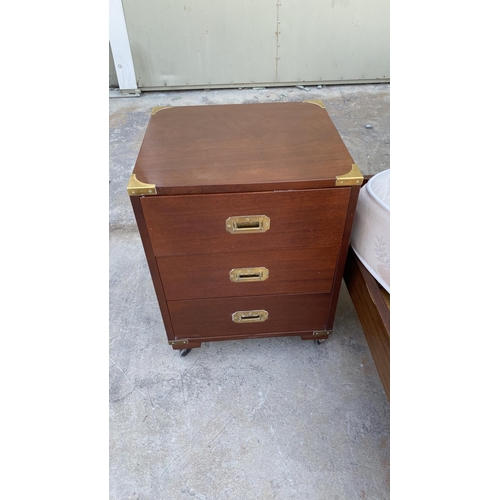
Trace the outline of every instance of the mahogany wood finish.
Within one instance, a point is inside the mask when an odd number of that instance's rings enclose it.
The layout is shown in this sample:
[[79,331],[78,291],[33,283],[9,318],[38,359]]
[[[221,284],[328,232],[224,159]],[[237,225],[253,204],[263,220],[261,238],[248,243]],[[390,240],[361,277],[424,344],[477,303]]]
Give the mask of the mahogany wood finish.
[[131,197],[131,201],[142,242],[146,257],[160,309],[162,317],[168,336],[169,332],[173,332],[170,316],[166,299],[164,293],[162,282],[152,248],[148,232],[145,223],[143,214],[141,209],[140,198],[136,197]]
[[[146,197],[142,198],[142,204],[154,252],[157,257],[177,255],[185,255],[228,252],[238,252],[295,248],[328,247],[339,246],[342,239],[351,192],[349,188],[328,189],[276,192]],[[226,230],[226,221],[229,216],[264,215],[270,218],[270,229],[262,233],[232,234]]]
[[375,364],[388,399],[390,400],[390,308],[386,300],[385,294],[375,279],[364,266],[351,249],[349,249],[344,275],[344,279],[356,310]]
[[[239,337],[251,338],[255,333],[287,332],[325,329],[327,316],[330,300],[330,294],[323,294],[285,295],[208,299],[184,301],[172,301],[169,308],[176,337],[194,339],[203,337],[228,336],[233,335]],[[270,315],[266,321],[243,324],[233,323],[232,314],[240,311],[265,310]]]
[[[133,207],[168,337],[173,349],[190,349],[209,341],[296,335],[304,339],[323,338],[327,336],[313,336],[313,331],[332,328],[349,243],[350,233],[360,186],[336,186],[338,176],[349,173],[354,163],[325,109],[314,103],[275,103],[234,105],[181,107],[159,110],[152,115],[133,171],[138,181],[155,185],[156,195],[131,197]],[[255,216],[269,216],[270,229],[260,233],[231,234],[225,229],[228,217]],[[228,273],[234,268],[267,267],[270,277],[265,281],[233,283]],[[232,321],[233,312],[262,309],[270,313],[267,321],[242,324]]]
[[[166,298],[172,300],[260,295],[313,293],[330,293],[337,260],[338,246],[323,248],[312,248],[305,252],[301,249],[225,253],[190,256],[182,256],[162,257],[157,260]],[[231,282],[230,277],[230,270],[235,269],[265,267],[269,270],[269,276],[265,281],[245,282]]]
[[254,191],[285,189],[335,187],[335,176],[347,173],[354,162],[325,109],[315,104],[305,103],[281,103],[175,107],[158,111],[151,117],[134,170],[139,181],[155,184],[159,194],[181,194]]
[[261,338],[282,337],[288,336],[301,337],[302,340],[311,340],[324,339],[328,338],[328,335],[324,336],[313,336],[310,330],[302,332],[298,331],[288,332],[273,332],[255,333],[248,337],[239,335],[239,336],[234,335],[226,336],[217,335],[212,337],[208,336],[198,340],[190,340],[188,344],[173,344],[172,349],[183,349],[196,347],[200,347],[202,342],[207,342],[236,340],[255,339]]
[[333,326],[334,318],[341,286],[346,258],[348,252],[351,230],[355,214],[358,197],[359,197],[360,187],[355,186],[351,188],[351,195],[348,208],[342,243],[340,250],[332,291],[332,295],[328,323],[330,329]]
[[175,344],[173,344],[172,347],[175,350],[181,350],[188,349],[197,348],[201,347],[201,341],[191,341],[187,343]]

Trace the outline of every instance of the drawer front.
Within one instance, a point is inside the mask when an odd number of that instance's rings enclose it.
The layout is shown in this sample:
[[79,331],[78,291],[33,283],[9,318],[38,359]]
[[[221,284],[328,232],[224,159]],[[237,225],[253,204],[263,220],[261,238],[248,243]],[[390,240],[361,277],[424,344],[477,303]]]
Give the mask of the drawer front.
[[[233,253],[287,249],[336,247],[341,243],[350,195],[350,188],[274,192],[173,196],[154,196],[141,198],[145,220],[155,257],[202,254]],[[266,222],[259,221],[251,216],[267,216],[270,227],[264,231],[252,232],[252,226],[262,224],[263,230]],[[238,225],[242,226],[235,233],[229,232]],[[245,228],[245,220],[248,216],[249,222]]]
[[263,252],[253,252],[162,257],[157,260],[165,294],[167,300],[179,300],[224,297],[234,297],[260,295],[313,293],[327,293],[331,291],[339,246],[322,248],[278,250]]
[[[173,301],[168,304],[176,339],[192,339],[196,338],[234,336],[240,335],[247,336],[254,334],[320,330],[326,328],[330,303],[330,294],[305,294],[301,295],[265,296],[216,299]],[[263,317],[267,316],[266,321],[259,321]]]

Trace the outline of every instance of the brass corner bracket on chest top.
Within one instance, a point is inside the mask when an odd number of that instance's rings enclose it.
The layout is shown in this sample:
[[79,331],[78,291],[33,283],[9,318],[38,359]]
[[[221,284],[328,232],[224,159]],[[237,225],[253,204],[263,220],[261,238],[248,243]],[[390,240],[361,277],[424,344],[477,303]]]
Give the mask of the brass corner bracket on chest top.
[[304,103],[307,103],[314,104],[324,109],[326,109],[324,104],[322,100],[305,100]]
[[151,116],[155,115],[157,113],[160,111],[167,109],[171,109],[173,107],[171,106],[156,106],[152,108],[151,112]]
[[131,174],[127,187],[127,192],[129,196],[137,196],[152,195],[156,195],[157,193],[155,184],[150,184],[144,183],[138,180],[135,174]]
[[345,174],[336,177],[335,186],[353,186],[357,185],[361,186],[363,182],[364,177],[359,168],[356,164],[352,164],[351,171]]

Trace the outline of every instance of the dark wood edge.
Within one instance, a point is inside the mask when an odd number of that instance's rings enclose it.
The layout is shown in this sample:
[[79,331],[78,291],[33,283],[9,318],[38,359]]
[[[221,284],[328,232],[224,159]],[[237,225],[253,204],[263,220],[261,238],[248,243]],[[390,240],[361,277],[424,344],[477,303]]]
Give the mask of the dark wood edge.
[[318,335],[314,336],[311,334],[307,335],[301,335],[301,339],[305,341],[310,340],[325,340],[329,338],[329,336],[328,334],[322,335]]
[[130,199],[138,227],[153,283],[164,324],[166,331],[167,337],[170,341],[175,339],[173,327],[170,316],[157,263],[156,259],[154,255],[150,239],[148,233],[142,207],[141,201],[142,197],[132,196]]
[[362,184],[361,188],[362,187],[375,175],[364,175],[364,179],[362,183]]
[[[313,330],[308,330],[306,331],[282,332],[264,333],[241,335],[233,335],[221,337],[194,337],[178,339],[179,340],[187,340],[189,344],[199,342],[214,342],[219,341],[242,340],[256,339],[258,338],[263,339],[267,338],[297,336],[303,337],[303,340],[311,340],[325,338],[329,336],[313,337],[312,334]],[[181,343],[179,348],[183,348]]]
[[363,265],[350,247],[343,277],[362,327],[369,348],[387,397],[390,401],[390,339],[389,320],[390,312],[383,298],[382,293],[376,281]]
[[174,350],[191,349],[196,348],[200,348],[201,346],[202,341],[193,341],[188,343],[182,344],[175,344],[171,346]]
[[376,307],[381,319],[388,334],[390,337],[390,312],[384,299],[380,286],[371,273],[366,268],[356,255],[351,247],[348,251],[352,253],[352,256],[363,278],[370,296]]
[[[314,189],[330,189],[334,188],[343,189],[335,186],[336,179],[314,179],[309,180],[282,182],[273,182],[249,184],[206,185],[198,186],[176,186],[166,187],[156,185],[157,195],[175,196],[180,195],[205,194],[224,194],[248,192],[269,192],[280,191]],[[148,180],[140,179],[144,182],[149,182]],[[146,175],[140,174],[146,179]]]
[[327,329],[332,329],[343,277],[345,264],[350,242],[350,236],[360,190],[360,186],[354,186],[349,188],[351,192],[344,229],[341,247],[337,259],[337,263],[332,288],[330,308],[327,324]]

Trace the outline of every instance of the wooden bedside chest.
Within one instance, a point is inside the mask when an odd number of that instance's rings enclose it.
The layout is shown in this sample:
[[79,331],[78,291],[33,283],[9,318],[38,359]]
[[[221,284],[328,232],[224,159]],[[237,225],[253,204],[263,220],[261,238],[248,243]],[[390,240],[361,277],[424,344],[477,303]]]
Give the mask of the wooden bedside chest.
[[331,333],[358,195],[363,178],[320,100],[294,103],[219,105],[154,108],[127,190],[133,207],[170,345],[175,349],[184,349],[183,354],[207,341],[295,335],[305,339],[324,339]]

